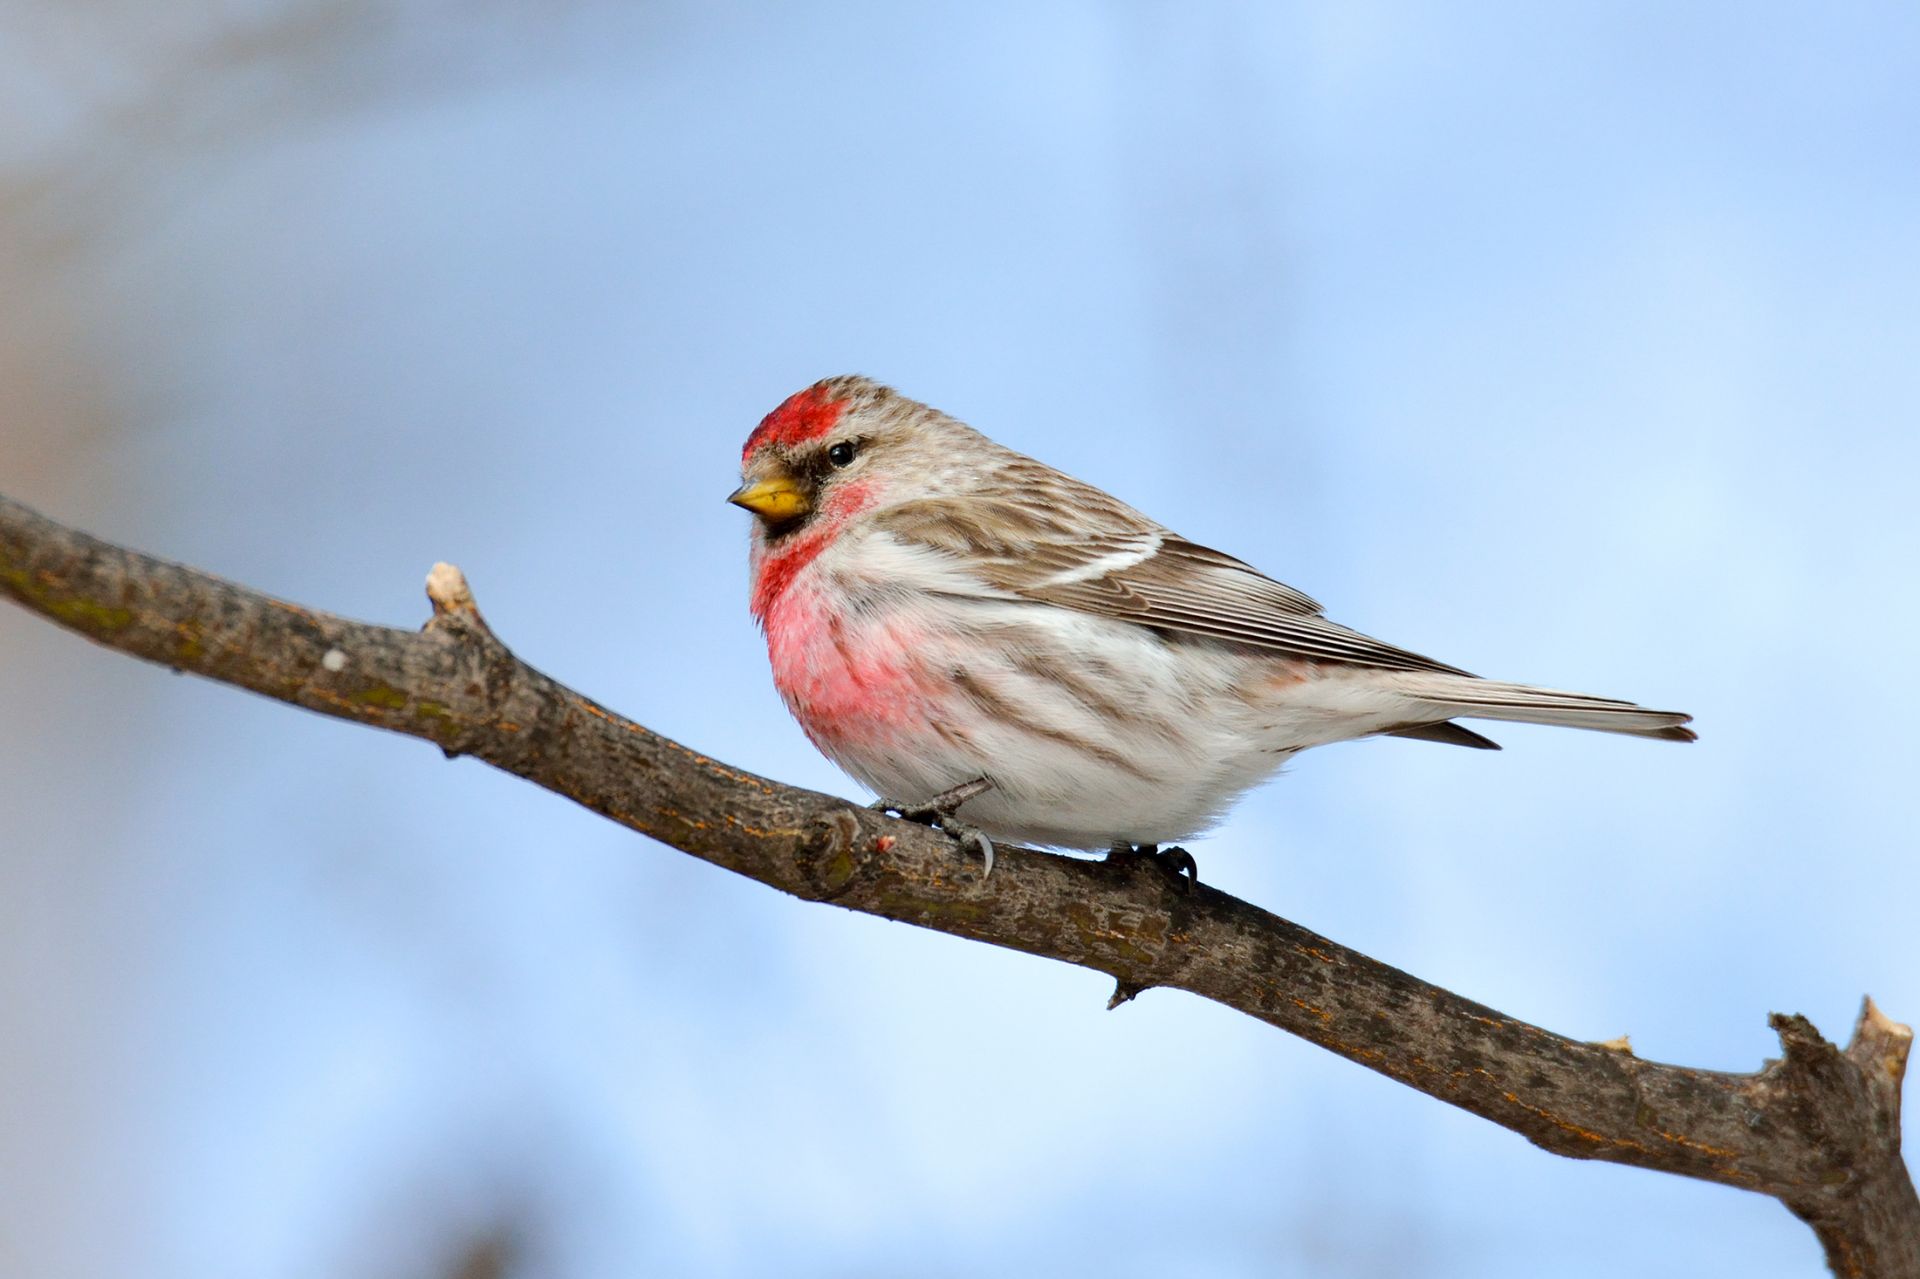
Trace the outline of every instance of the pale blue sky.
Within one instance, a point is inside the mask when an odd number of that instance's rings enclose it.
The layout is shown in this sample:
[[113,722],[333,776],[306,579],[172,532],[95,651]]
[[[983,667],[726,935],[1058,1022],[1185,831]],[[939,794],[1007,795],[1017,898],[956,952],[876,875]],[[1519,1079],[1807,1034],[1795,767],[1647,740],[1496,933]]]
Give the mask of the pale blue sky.
[[[1801,1010],[1841,1037],[1868,990],[1897,1018],[1920,1017],[1913,650],[1920,345],[1920,21],[1909,6],[705,5],[494,6],[322,33],[271,60],[157,78],[153,97],[87,113],[90,80],[58,77],[3,149],[0,486],[58,517],[319,607],[402,625],[422,619],[425,568],[460,562],[497,630],[528,660],[668,735],[774,778],[859,796],[785,717],[745,610],[745,516],[723,504],[746,430],[789,391],[838,371],[879,376],[1316,595],[1337,619],[1478,671],[1690,709],[1703,738],[1693,749],[1512,727],[1498,756],[1390,741],[1313,752],[1193,848],[1209,881],[1413,972],[1555,1030],[1706,1068],[1753,1069],[1773,1048],[1765,1013]],[[1228,1011],[1164,991],[1108,1014],[1102,977],[783,898],[660,848],[477,764],[115,658],[0,610],[0,1086],[0,1270],[44,1276],[427,1276],[476,1231],[516,1233],[524,1275],[1556,1276],[1823,1273],[1813,1236],[1770,1200],[1632,1170],[1569,1162]]]

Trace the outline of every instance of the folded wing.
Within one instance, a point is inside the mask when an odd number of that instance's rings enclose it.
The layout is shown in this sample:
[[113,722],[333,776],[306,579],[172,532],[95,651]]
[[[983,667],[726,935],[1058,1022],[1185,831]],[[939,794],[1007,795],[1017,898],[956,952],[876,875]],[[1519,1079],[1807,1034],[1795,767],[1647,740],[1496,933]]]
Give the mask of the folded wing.
[[1248,644],[1293,656],[1395,670],[1467,674],[1460,669],[1386,643],[1326,619],[1317,601],[1228,555],[1181,538],[1109,496],[1055,471],[1042,482],[1010,487],[1007,495],[928,498],[876,513],[876,521],[894,536],[953,554],[996,595],[1031,600],[1158,629]]

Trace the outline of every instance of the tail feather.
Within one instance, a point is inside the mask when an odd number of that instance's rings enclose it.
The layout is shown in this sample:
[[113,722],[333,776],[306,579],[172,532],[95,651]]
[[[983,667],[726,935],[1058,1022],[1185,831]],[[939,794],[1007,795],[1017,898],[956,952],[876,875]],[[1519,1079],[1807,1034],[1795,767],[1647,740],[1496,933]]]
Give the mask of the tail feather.
[[1684,713],[1656,710],[1625,701],[1565,691],[1444,674],[1423,672],[1400,675],[1396,681],[1405,693],[1431,706],[1439,717],[1462,717],[1561,726],[1672,741],[1694,741],[1698,735],[1684,726],[1692,717]]
[[1501,750],[1499,743],[1449,720],[1436,723],[1423,724],[1388,730],[1384,735],[1455,745],[1484,750]]

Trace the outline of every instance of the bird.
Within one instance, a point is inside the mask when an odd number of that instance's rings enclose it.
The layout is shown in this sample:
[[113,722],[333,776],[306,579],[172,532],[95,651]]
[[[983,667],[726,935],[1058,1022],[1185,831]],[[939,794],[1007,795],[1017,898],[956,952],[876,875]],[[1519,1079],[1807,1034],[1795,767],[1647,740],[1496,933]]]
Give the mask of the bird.
[[751,512],[749,608],[763,633],[776,689],[812,744],[878,797],[874,807],[939,827],[982,856],[990,875],[995,840],[1045,848],[1156,856],[1189,887],[1198,871],[1181,843],[1213,828],[1238,799],[1306,748],[1382,735],[1496,751],[1497,743],[1457,722],[1460,718],[1567,726],[1659,740],[1695,741],[1688,715],[1610,698],[1483,678],[1328,620],[1317,600],[1232,556],[1188,540],[1103,490],[996,442],[957,419],[861,375],[829,377],[787,397],[754,427],[742,450],[740,483],[727,500]]

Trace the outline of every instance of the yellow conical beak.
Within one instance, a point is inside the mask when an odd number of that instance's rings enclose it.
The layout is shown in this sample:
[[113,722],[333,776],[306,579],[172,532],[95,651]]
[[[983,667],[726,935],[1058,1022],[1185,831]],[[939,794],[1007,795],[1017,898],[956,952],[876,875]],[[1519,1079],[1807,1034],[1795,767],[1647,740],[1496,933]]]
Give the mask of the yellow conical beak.
[[729,495],[727,500],[770,521],[781,522],[806,514],[811,508],[810,495],[796,482],[786,476],[744,484]]

